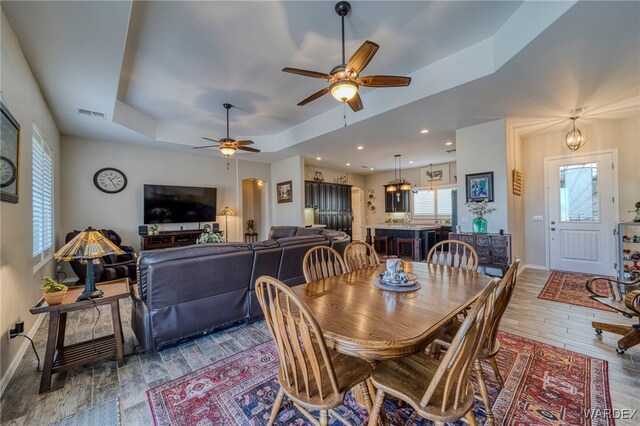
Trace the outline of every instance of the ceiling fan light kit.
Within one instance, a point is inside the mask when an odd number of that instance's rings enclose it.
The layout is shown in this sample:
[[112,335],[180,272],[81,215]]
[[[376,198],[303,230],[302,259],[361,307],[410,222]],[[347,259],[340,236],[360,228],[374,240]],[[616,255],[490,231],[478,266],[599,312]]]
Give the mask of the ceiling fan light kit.
[[345,48],[344,17],[350,13],[351,9],[350,3],[346,1],[340,1],[335,6],[335,11],[341,19],[342,41],[342,63],[334,67],[329,74],[315,71],[286,67],[282,71],[309,77],[323,79],[329,82],[329,87],[320,90],[301,101],[298,105],[303,106],[329,93],[337,100],[348,104],[355,113],[363,108],[362,100],[358,92],[359,87],[397,87],[408,86],[412,79],[408,77],[380,75],[375,76],[359,77],[360,73],[368,64],[379,49],[379,45],[368,40],[363,43],[348,61],[346,61]]

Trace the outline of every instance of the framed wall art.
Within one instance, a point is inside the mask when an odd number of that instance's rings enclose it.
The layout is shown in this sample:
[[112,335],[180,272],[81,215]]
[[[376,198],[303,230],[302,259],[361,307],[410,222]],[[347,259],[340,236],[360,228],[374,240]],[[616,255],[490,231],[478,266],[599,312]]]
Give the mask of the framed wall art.
[[487,198],[489,202],[494,201],[494,187],[493,172],[485,172],[483,173],[469,174],[465,175],[466,179],[466,194],[467,202],[472,201],[480,202]]
[[283,182],[277,183],[277,201],[280,205],[280,203],[287,203],[293,201],[292,196],[292,180]]
[[0,102],[0,111],[1,119],[0,123],[1,129],[0,158],[0,200],[14,203],[18,203],[19,164],[19,153],[20,127],[17,121],[2,102]]
[[444,164],[433,165],[426,167],[420,168],[420,174],[421,178],[420,183],[422,187],[427,187],[441,185],[445,185],[450,183],[450,166],[449,162]]

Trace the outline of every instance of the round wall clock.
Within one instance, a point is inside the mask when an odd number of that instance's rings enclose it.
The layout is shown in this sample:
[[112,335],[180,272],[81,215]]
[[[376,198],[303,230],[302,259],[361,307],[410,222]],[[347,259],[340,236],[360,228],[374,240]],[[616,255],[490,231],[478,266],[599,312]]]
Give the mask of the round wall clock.
[[4,156],[0,156],[0,187],[6,187],[12,184],[16,179],[16,167],[12,161]]
[[112,194],[120,192],[127,186],[127,176],[121,171],[114,168],[103,168],[94,173],[93,181],[96,187],[103,192]]

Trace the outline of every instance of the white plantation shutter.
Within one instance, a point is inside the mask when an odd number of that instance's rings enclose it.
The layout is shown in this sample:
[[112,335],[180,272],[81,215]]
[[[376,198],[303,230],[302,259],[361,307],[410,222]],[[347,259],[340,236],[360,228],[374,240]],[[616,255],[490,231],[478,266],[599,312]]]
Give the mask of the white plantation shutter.
[[428,190],[419,190],[414,193],[414,210],[413,215],[417,217],[422,216],[435,217],[435,209],[434,194],[429,192]]
[[437,189],[437,198],[436,202],[437,206],[437,214],[439,217],[452,215],[452,188]]
[[32,251],[34,266],[37,267],[51,256],[53,252],[53,168],[52,151],[44,141],[34,124],[32,135],[32,213],[33,235],[33,246]]

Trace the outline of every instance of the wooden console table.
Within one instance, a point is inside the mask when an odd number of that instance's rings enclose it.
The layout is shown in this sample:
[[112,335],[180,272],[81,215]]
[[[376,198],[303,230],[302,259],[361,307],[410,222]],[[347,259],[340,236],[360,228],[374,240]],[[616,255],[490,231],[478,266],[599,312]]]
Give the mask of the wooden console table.
[[484,234],[462,233],[449,233],[449,239],[454,240],[460,240],[473,246],[478,255],[479,266],[501,269],[503,276],[511,263],[511,234]]
[[[62,304],[50,306],[42,299],[29,311],[33,314],[49,313],[49,326],[43,370],[40,384],[39,393],[47,392],[50,388],[52,374],[72,369],[107,358],[116,357],[120,367],[124,366],[124,351],[123,346],[124,340],[119,309],[119,299],[129,298],[129,279],[125,278],[96,284],[98,288],[104,291],[104,297],[76,302],[79,294],[84,290],[84,286],[71,287],[66,294]],[[95,309],[97,305],[111,305],[111,312],[114,334],[109,335],[65,346],[64,344],[67,313],[74,311],[86,309]],[[92,327],[93,323],[86,323],[84,327]]]

